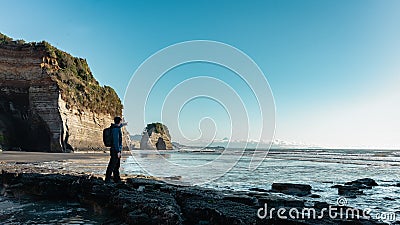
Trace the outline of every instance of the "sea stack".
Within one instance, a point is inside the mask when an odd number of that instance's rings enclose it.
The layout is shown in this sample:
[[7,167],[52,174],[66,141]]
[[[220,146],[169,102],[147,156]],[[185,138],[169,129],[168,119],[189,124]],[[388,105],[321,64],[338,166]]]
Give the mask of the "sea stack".
[[158,123],[150,123],[152,124],[147,124],[147,125],[143,132],[142,138],[140,144],[140,149],[146,149],[153,150],[157,149],[156,144],[161,137],[164,142],[165,142],[165,150],[171,150],[173,149],[171,141],[171,136],[170,136],[168,128],[164,124]]
[[107,86],[102,87],[94,77],[85,59],[73,57],[69,54],[54,47],[44,41],[37,43],[26,43],[20,39],[16,41],[0,33],[0,144],[5,149],[57,152],[67,152],[79,150],[105,150],[102,141],[102,130],[111,124],[114,116],[121,115],[122,111],[121,101],[113,89]]

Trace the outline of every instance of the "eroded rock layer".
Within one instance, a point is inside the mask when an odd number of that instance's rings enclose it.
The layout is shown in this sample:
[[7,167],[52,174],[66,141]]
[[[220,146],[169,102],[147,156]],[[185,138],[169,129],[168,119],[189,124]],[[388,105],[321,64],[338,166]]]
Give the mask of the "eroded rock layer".
[[103,150],[104,146],[102,142],[102,130],[112,123],[112,117],[122,114],[122,105],[120,100],[113,89],[107,86],[101,87],[92,74],[85,60],[73,57],[67,53],[57,49],[46,42],[34,43],[25,43],[21,41],[14,41],[0,33],[0,144],[3,149],[24,150],[59,152],[67,152],[77,150]]

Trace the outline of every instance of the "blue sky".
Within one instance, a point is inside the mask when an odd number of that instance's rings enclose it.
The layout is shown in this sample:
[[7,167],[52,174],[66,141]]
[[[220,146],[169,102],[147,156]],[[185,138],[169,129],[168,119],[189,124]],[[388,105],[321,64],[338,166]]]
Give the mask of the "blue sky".
[[[337,1],[317,0],[291,1],[287,0],[263,1],[59,1],[7,1],[3,0],[0,9],[0,31],[14,38],[35,41],[45,40],[75,56],[86,58],[96,79],[102,84],[113,86],[122,99],[132,74],[146,58],[163,48],[179,42],[198,39],[219,41],[233,46],[244,52],[254,60],[265,74],[274,95],[276,107],[276,138],[288,141],[300,142],[330,147],[365,147],[400,148],[399,92],[400,68],[400,0],[363,0]],[[185,110],[199,112],[206,106],[224,124],[227,118],[218,104],[195,102]],[[210,74],[213,69],[202,71],[194,66],[192,70],[194,76],[202,75],[221,76],[226,72]],[[194,118],[202,118],[209,115],[190,113],[182,124]],[[165,93],[167,88],[180,81],[171,79],[161,88]],[[188,136],[196,137],[198,129],[187,126]],[[220,125],[218,139],[228,135],[224,125]],[[141,132],[142,127],[130,123],[130,128],[133,133]],[[237,87],[238,92],[247,97],[245,89]],[[160,118],[149,115],[149,123]],[[225,79],[230,81],[232,86],[239,85],[235,80]],[[257,117],[251,122],[257,125]],[[255,108],[249,106],[250,113]],[[160,102],[154,100],[155,105]]]

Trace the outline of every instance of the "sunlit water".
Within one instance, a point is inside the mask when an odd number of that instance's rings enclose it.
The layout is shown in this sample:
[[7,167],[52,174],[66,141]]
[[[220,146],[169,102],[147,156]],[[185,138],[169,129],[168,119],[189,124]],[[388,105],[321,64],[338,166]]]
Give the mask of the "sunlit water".
[[[132,156],[128,158],[123,166],[125,173],[151,175],[161,177],[168,177],[173,181],[178,180],[186,184],[193,184],[208,178],[208,183],[200,182],[199,186],[208,187],[223,190],[230,190],[247,191],[251,188],[260,188],[269,190],[273,182],[286,182],[308,184],[312,186],[312,192],[322,197],[317,199],[307,199],[311,201],[325,201],[334,205],[338,197],[337,189],[330,186],[362,178],[372,178],[380,185],[371,189],[364,190],[365,195],[360,195],[355,198],[347,199],[348,205],[363,209],[368,208],[372,209],[372,214],[381,213],[396,213],[398,221],[400,217],[400,187],[395,186],[400,182],[400,151],[374,150],[271,150],[257,169],[249,170],[249,163],[253,157],[261,161],[264,156],[263,152],[255,153],[236,150],[225,150],[222,160],[220,156],[222,152],[200,152],[192,150],[163,152],[141,150],[132,152]],[[221,178],[211,180],[218,176],[213,176],[213,170],[218,175],[223,169],[225,173]],[[241,158],[236,164],[234,163],[238,158]],[[228,171],[231,165],[235,166]]]

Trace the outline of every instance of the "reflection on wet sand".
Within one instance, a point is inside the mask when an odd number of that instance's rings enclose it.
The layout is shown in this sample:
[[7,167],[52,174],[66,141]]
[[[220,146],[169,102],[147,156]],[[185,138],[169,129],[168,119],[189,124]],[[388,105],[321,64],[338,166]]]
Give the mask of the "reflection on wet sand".
[[[138,154],[138,156],[141,158],[146,158],[159,159],[164,158],[168,159],[171,158],[171,154],[163,154],[147,153],[142,153]],[[134,155],[135,158],[137,155]]]

